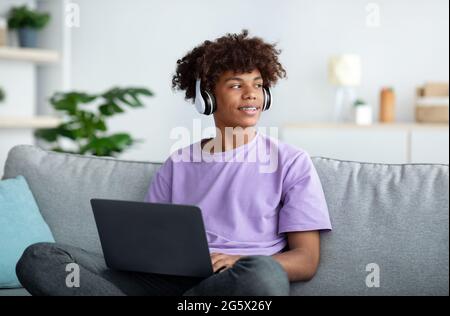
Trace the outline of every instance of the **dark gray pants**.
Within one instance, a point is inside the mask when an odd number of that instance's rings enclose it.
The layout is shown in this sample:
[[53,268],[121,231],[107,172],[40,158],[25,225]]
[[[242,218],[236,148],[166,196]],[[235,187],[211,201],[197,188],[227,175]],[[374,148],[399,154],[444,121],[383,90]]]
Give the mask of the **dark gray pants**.
[[[212,296],[242,296],[289,295],[289,282],[285,271],[279,263],[269,256],[252,256],[244,257],[237,261],[233,267],[204,279],[189,277],[130,272],[115,271],[107,268],[102,256],[97,255],[76,247],[54,243],[38,243],[26,248],[15,269],[20,282],[32,295],[179,295]],[[66,271],[66,266],[71,263],[79,264],[79,287],[68,287],[65,282],[72,270]]]

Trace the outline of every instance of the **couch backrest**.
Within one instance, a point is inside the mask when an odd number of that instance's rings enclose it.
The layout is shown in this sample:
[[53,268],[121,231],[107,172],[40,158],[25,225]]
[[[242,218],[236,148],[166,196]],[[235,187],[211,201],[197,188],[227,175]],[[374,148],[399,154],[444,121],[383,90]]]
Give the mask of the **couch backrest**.
[[[291,293],[296,295],[449,295],[449,188],[448,165],[424,164],[391,165],[343,161],[319,157],[312,158],[321,180],[329,208],[333,229],[331,233],[323,233],[321,237],[321,263],[316,276],[309,282],[292,284]],[[10,150],[5,167],[4,178],[10,178],[22,174],[27,180],[43,215],[58,242],[74,245],[93,252],[102,253],[89,200],[93,198],[104,198],[143,201],[152,177],[161,164],[49,152],[33,146],[19,145]],[[379,287],[377,287],[377,273],[379,271]]]
[[19,145],[10,150],[5,166],[4,179],[22,175],[26,178],[43,216],[52,231],[57,242],[78,246],[86,250],[98,253],[102,253],[101,247],[90,203],[90,198],[100,198],[139,201],[143,201],[152,176],[159,165],[150,163],[118,160],[112,158],[96,157],[50,152],[29,145]]

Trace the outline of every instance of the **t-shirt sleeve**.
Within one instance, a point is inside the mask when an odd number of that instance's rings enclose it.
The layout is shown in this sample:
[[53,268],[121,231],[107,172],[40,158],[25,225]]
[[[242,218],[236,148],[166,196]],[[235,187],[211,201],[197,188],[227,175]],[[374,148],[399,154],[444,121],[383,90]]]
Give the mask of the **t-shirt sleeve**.
[[159,203],[171,203],[172,197],[172,192],[170,182],[172,178],[171,173],[171,161],[167,160],[160,168],[155,174],[151,181],[150,185],[144,199],[144,202]]
[[279,216],[279,233],[299,231],[328,230],[332,229],[327,205],[325,197],[319,177],[311,159],[307,152],[301,152],[289,166],[283,181],[282,204]]

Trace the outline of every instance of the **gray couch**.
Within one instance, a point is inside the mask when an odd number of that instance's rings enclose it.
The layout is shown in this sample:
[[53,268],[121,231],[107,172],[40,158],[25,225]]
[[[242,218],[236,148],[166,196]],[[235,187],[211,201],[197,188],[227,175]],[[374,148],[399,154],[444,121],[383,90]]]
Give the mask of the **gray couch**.
[[[449,174],[448,165],[422,164],[391,165],[343,161],[319,157],[312,158],[321,180],[327,201],[334,230],[330,233],[322,233],[321,262],[318,272],[311,282],[291,284],[291,295],[449,295]],[[9,152],[4,172],[4,179],[23,175],[27,180],[43,215],[58,242],[70,244],[101,253],[101,249],[89,201],[92,197],[142,201],[153,175],[160,165],[156,163],[118,160],[110,158],[91,157],[50,152],[28,145],[18,145]],[[366,283],[377,271],[372,263],[379,268],[379,287],[368,287]],[[0,295],[23,294],[25,290],[0,290]]]

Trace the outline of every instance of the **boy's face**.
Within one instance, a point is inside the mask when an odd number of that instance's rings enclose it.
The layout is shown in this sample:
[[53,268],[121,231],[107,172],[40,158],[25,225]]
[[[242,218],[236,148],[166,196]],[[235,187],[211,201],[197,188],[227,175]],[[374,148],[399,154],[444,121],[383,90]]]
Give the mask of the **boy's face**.
[[256,125],[260,116],[263,103],[263,81],[259,70],[255,69],[250,73],[236,73],[232,71],[223,72],[215,86],[214,93],[217,104],[217,109],[214,113],[215,122],[217,127],[240,127],[244,128]]

